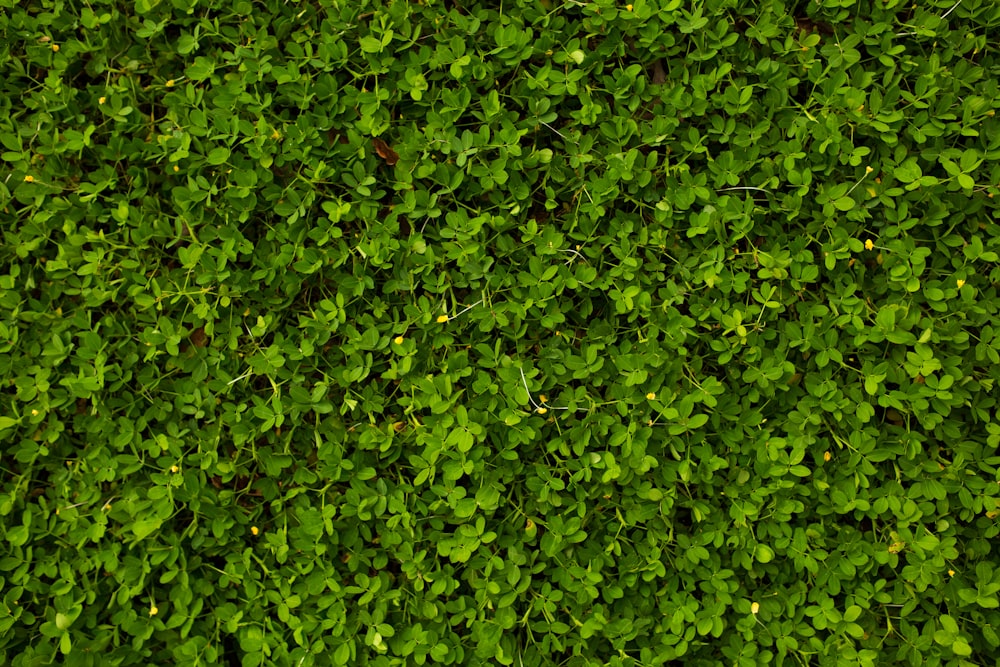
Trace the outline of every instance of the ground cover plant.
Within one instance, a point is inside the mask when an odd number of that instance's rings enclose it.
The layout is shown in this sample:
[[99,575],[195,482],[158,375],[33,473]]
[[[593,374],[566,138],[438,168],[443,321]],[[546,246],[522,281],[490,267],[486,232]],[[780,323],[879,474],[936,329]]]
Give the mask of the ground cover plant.
[[853,0],[413,1],[0,0],[0,662],[7,665],[663,665],[992,665],[1000,646],[998,361],[1000,128],[999,5],[991,0]]

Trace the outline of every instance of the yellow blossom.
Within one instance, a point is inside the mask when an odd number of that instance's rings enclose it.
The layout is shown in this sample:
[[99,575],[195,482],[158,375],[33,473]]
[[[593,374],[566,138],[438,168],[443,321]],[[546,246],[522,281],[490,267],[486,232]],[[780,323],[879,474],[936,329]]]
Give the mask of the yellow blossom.
[[27,175],[23,178],[24,182],[30,183],[34,181],[34,177],[31,175]]
[[539,399],[541,403],[547,403],[547,397],[544,395],[539,395]]
[[633,9],[633,5],[631,4],[627,4],[625,7],[627,11],[631,12]]
[[957,286],[959,289],[964,286],[964,285],[966,281],[963,279],[958,279],[956,282]]
[[646,394],[646,398],[649,400],[653,400],[656,398],[656,394],[654,392],[650,392]]
[[955,575],[955,571],[951,569],[948,570],[948,574],[951,578],[952,577]]
[[179,166],[175,164],[173,167],[173,170],[175,173],[180,171]]
[[149,614],[150,617],[154,616],[158,614],[158,608],[154,605],[150,607]]
[[404,341],[404,340],[403,336],[398,336],[392,341],[397,345],[402,345]]
[[438,324],[439,323],[444,323],[448,321],[449,317],[446,315],[440,315],[437,319]]
[[171,466],[171,472],[174,473],[178,473],[180,469],[179,466],[175,465]]
[[542,415],[546,414],[548,410],[543,407],[539,407],[535,410],[538,414]]
[[872,239],[867,239],[864,244],[866,250],[872,250],[874,247],[874,243]]
[[830,452],[826,451],[823,456],[824,460],[824,461],[828,462],[831,460],[832,456]]
[[254,526],[252,526],[251,529],[251,533],[255,536],[259,535],[259,531],[258,527]]
[[51,47],[51,48],[53,52],[57,52],[60,50],[60,46],[57,44],[53,44]]
[[175,84],[175,80],[171,79],[165,82],[165,86],[168,87],[173,87]]
[[870,166],[867,166],[866,169],[866,175],[871,173],[875,170]]
[[751,613],[756,616],[759,612],[760,605],[756,602],[753,602],[751,606]]
[[105,96],[101,96],[98,101],[100,106],[106,103],[106,98]]

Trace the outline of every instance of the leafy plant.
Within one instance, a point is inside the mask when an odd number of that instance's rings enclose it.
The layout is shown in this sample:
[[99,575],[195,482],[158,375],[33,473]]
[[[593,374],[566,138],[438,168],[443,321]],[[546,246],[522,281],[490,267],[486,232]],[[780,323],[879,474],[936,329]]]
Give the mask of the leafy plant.
[[0,0],[0,206],[5,224],[0,252],[0,517],[0,655],[4,664],[381,665],[424,664],[583,665],[736,664],[983,664],[1000,647],[995,538],[1000,515],[996,408],[1000,158],[995,3],[979,0],[917,3],[669,1],[496,3],[159,0],[86,4]]

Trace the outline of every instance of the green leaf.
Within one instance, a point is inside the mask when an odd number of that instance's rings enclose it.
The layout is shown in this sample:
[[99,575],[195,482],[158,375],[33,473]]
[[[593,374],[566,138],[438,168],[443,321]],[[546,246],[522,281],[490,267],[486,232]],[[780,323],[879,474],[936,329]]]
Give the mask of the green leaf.
[[140,540],[144,539],[158,530],[159,530],[163,523],[161,519],[157,518],[148,518],[135,521],[132,526],[132,531],[136,538]]
[[957,656],[961,656],[963,657],[972,655],[972,648],[964,639],[958,638],[951,645],[952,650]]
[[768,563],[772,561],[775,555],[772,548],[763,544],[758,544],[756,548],[755,555],[756,560],[761,563]]
[[854,199],[848,196],[845,196],[835,200],[833,203],[836,208],[841,211],[848,211],[853,209],[856,205],[856,203]]
[[363,52],[372,54],[381,52],[383,49],[382,41],[370,36],[365,36],[360,38],[360,45]]
[[341,641],[333,652],[333,663],[336,665],[346,665],[349,663],[351,652],[351,646],[352,642],[348,641]]
[[230,150],[225,147],[216,147],[209,152],[206,157],[207,163],[211,165],[219,165],[224,163],[230,158]]

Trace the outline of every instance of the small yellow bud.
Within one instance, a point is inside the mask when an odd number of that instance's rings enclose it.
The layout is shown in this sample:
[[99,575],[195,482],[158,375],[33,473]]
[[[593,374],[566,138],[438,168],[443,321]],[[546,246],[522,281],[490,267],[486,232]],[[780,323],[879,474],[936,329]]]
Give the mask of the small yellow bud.
[[175,84],[175,80],[171,79],[165,82],[165,86],[168,87],[173,87]]
[[547,403],[547,397],[544,395],[539,395],[539,401],[542,403]]
[[154,605],[150,607],[149,614],[150,617],[154,616],[158,614],[158,608]]
[[541,415],[545,415],[548,411],[545,407],[540,407],[536,409],[536,412]]
[[34,177],[31,175],[26,175],[23,180],[28,183],[32,183],[34,181]]
[[828,462],[831,460],[832,456],[830,452],[826,451],[823,456],[824,461]]
[[649,400],[653,400],[656,398],[656,394],[653,392],[649,392],[648,394],[647,392],[646,398]]
[[955,571],[951,569],[948,570],[948,574],[951,578],[952,577],[955,575]]
[[871,239],[867,239],[864,245],[865,249],[871,251],[874,247],[874,243]]
[[60,46],[57,44],[53,44],[51,47],[51,48],[53,52],[57,52],[60,50]]
[[449,321],[449,317],[446,315],[440,315],[437,319],[438,324],[439,323],[444,323]]
[[871,173],[875,170],[870,166],[866,166],[866,175]]
[[630,12],[633,11],[633,5],[631,4],[627,4],[625,8],[626,8],[626,10]]
[[403,336],[398,336],[392,341],[397,345],[402,345],[404,341],[404,340]]
[[178,170],[180,170],[178,165],[174,164],[176,165],[173,165],[173,170],[175,173],[180,171]]
[[170,470],[171,470],[172,473],[178,473],[180,469],[179,466],[175,465],[173,465]]
[[251,530],[252,535],[256,536],[259,534],[259,530],[258,527],[252,525]]
[[101,96],[98,101],[100,106],[106,103],[106,98],[105,96]]
[[37,409],[32,409],[31,411],[31,415],[33,416],[37,416],[39,413]]
[[760,605],[756,602],[753,602],[751,606],[751,613],[756,616],[759,612]]
[[957,286],[959,289],[964,286],[964,284],[967,282],[963,279],[958,279],[956,282]]

